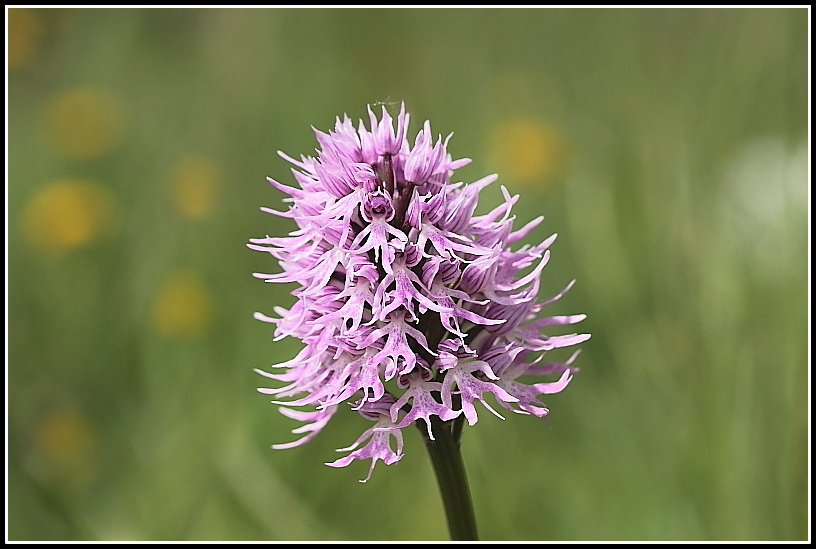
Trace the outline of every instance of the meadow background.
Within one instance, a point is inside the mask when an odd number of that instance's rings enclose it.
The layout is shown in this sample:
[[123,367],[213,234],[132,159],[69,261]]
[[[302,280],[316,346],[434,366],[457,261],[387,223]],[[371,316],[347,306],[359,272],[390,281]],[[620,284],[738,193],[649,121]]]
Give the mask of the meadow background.
[[590,334],[569,389],[545,399],[552,412],[546,419],[510,414],[504,422],[485,412],[462,441],[483,540],[809,540],[809,210],[808,9],[43,9],[7,8],[7,539],[19,540],[445,540],[448,533],[432,471],[418,431],[406,430],[406,455],[396,466],[379,465],[366,485],[367,461],[339,469],[324,467],[368,425],[356,413],[338,413],[315,441],[294,450],[272,451],[269,444],[290,441],[295,425],[255,390],[266,382],[252,370],[288,359],[300,349],[296,341],[273,342],[271,328],[251,316],[292,302],[291,285],[266,285],[250,273],[278,271],[270,256],[245,248],[248,238],[284,234],[295,226],[258,210],[281,207],[283,195],[265,182],[266,175],[292,185],[289,165],[275,153],[310,154],[317,145],[309,126],[328,131],[338,114],[360,119],[368,103],[404,101],[412,116],[411,139],[426,118],[438,134],[455,133],[448,150],[474,161],[454,176],[467,182],[497,171],[500,181],[481,193],[480,212],[498,204],[501,184],[522,197],[514,209],[519,225],[544,214],[528,243],[559,233],[542,280],[542,295],[555,293],[575,277],[577,284],[549,313],[589,315],[578,328]]

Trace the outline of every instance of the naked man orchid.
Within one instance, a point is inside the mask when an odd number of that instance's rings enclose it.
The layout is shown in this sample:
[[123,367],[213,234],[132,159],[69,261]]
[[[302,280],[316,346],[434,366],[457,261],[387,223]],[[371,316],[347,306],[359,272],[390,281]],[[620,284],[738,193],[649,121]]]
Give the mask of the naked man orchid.
[[[301,438],[272,447],[287,448],[310,442],[339,410],[353,410],[372,423],[355,442],[340,451],[347,454],[326,464],[338,468],[360,459],[371,459],[367,480],[378,460],[390,465],[403,457],[403,429],[417,423],[430,444],[442,433],[460,436],[464,421],[475,425],[480,407],[500,417],[495,407],[542,417],[549,412],[538,396],[561,392],[570,382],[577,350],[561,362],[544,361],[548,351],[581,343],[591,337],[587,334],[546,335],[545,328],[581,322],[586,315],[545,316],[541,313],[572,286],[572,282],[554,296],[538,299],[539,286],[556,234],[536,245],[519,244],[544,218],[539,217],[514,230],[511,209],[518,199],[502,187],[502,201],[486,215],[474,215],[480,191],[499,177],[492,174],[472,183],[451,182],[452,173],[471,159],[453,160],[446,149],[450,138],[433,137],[427,120],[411,142],[408,137],[409,116],[403,105],[395,121],[383,106],[380,118],[368,107],[369,125],[338,118],[332,132],[315,131],[317,142],[316,156],[301,156],[299,161],[279,152],[291,164],[297,187],[268,181],[288,196],[286,211],[262,210],[292,220],[297,227],[288,236],[251,239],[250,248],[267,252],[279,261],[281,273],[253,275],[268,282],[297,283],[291,308],[273,307],[277,316],[255,313],[257,319],[274,324],[276,340],[288,336],[301,340],[304,348],[292,359],[271,367],[275,373],[257,372],[276,381],[276,387],[258,389],[273,396],[283,414],[303,423],[292,431]],[[532,376],[538,376],[538,382],[523,383]]]

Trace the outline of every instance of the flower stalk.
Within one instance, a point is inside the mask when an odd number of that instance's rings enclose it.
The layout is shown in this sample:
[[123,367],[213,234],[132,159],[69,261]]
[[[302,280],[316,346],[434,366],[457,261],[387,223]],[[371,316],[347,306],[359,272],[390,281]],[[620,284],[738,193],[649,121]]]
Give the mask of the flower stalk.
[[431,421],[431,428],[436,440],[431,440],[427,435],[424,425],[416,425],[422,433],[434,470],[446,515],[451,541],[478,541],[478,533],[474,510],[459,442],[454,435],[452,428],[455,421],[444,423],[434,416]]

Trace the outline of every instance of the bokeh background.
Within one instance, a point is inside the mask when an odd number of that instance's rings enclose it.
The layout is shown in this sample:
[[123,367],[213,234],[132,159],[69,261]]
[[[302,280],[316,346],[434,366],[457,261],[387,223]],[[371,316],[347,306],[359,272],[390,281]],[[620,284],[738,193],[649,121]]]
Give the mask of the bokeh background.
[[464,434],[463,449],[483,540],[809,540],[809,260],[808,9],[42,9],[8,8],[7,346],[7,537],[19,540],[445,540],[447,532],[434,477],[418,431],[406,430],[406,455],[396,466],[379,465],[366,485],[367,461],[340,470],[324,467],[368,425],[356,413],[339,413],[315,441],[300,448],[273,452],[269,444],[292,440],[295,425],[254,389],[266,382],[252,371],[290,358],[300,349],[296,341],[273,342],[270,326],[253,320],[252,313],[292,303],[291,286],[263,284],[252,272],[278,272],[269,256],[245,248],[249,237],[286,234],[293,226],[258,209],[281,207],[282,194],[264,182],[267,175],[291,185],[290,166],[275,153],[311,154],[316,146],[310,126],[327,131],[339,114],[361,119],[368,103],[405,101],[412,118],[411,138],[426,118],[436,133],[455,133],[448,150],[474,161],[454,176],[465,182],[498,171],[500,180],[482,193],[480,212],[497,205],[501,184],[522,197],[515,209],[519,224],[544,214],[529,243],[559,233],[541,290],[552,295],[575,277],[577,284],[550,312],[588,314],[580,329],[592,334],[577,362],[580,371],[566,391],[545,399],[552,412],[546,420],[511,414],[503,422],[486,412]]

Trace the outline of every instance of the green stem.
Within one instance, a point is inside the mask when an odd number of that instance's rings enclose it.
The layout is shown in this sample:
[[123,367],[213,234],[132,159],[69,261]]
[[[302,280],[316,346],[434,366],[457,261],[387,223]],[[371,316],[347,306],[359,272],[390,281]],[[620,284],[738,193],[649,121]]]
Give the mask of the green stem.
[[420,431],[424,433],[426,445],[431,458],[444,506],[452,541],[473,541],[478,540],[476,521],[459,443],[455,440],[450,428],[450,423],[444,423],[436,417],[431,417],[431,424],[435,440],[429,440],[426,425],[421,421]]

